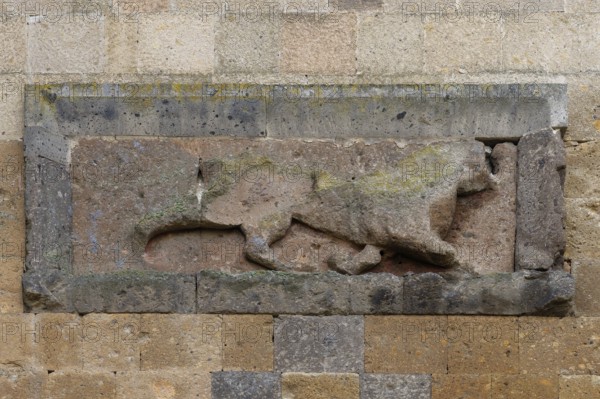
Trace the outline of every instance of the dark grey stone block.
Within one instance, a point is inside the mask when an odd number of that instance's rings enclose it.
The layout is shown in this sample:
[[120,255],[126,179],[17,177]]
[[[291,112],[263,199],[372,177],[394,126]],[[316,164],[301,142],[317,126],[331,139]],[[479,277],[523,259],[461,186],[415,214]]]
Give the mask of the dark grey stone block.
[[551,268],[562,269],[563,265],[563,255],[566,243],[564,220],[565,220],[565,210],[563,189],[564,185],[566,161],[566,153],[560,132],[546,129],[541,131],[530,133],[521,138],[518,145],[517,222],[516,237],[515,260],[516,269],[547,270]]
[[94,312],[103,313],[195,313],[195,280],[193,275],[184,275],[139,271],[128,271],[124,272],[100,275],[90,275],[74,277],[72,283],[72,302],[74,310],[82,314]]
[[235,275],[220,272],[204,271],[197,274],[197,308],[199,313],[260,313],[283,314],[346,314],[349,310],[349,277],[334,272],[298,274],[266,271],[243,273]]
[[281,399],[280,377],[280,373],[252,372],[213,372],[211,382],[212,399]]
[[275,321],[274,332],[275,370],[283,372],[362,372],[364,361],[364,319],[359,316],[328,316],[324,317],[310,316],[279,316]]
[[440,85],[338,86],[326,87],[276,86],[273,90],[273,101],[268,104],[268,135],[272,137],[322,137],[335,138],[366,137],[392,137],[401,139],[423,137],[470,137],[489,140],[515,140],[527,132],[549,127],[566,127],[566,85],[467,85]]
[[54,312],[67,313],[75,311],[71,301],[71,296],[72,287],[69,275],[56,269],[49,269],[45,270],[39,269],[24,274],[22,279],[24,303],[27,309],[33,312]]
[[361,399],[427,399],[431,398],[431,375],[410,375],[388,374],[363,374],[360,381]]
[[356,276],[349,278],[350,314],[401,314],[403,311],[403,278],[388,274],[375,273]]
[[571,308],[571,301],[574,295],[574,280],[570,274],[560,271],[539,272],[535,271],[522,271],[513,273],[503,273],[480,276],[446,273],[442,274],[424,273],[405,277],[403,314],[467,314],[490,315],[518,315],[531,314],[561,316],[569,315]]

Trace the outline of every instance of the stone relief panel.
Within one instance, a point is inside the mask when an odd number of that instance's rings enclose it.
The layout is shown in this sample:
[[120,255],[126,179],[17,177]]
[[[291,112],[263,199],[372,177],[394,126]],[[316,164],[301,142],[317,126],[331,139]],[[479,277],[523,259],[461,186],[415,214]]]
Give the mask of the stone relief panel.
[[[563,271],[564,229],[563,192],[565,158],[560,129],[564,129],[564,85],[544,85],[536,89],[499,85],[505,94],[485,101],[464,95],[435,101],[407,99],[401,86],[344,88],[346,94],[323,98],[303,97],[308,88],[294,89],[299,98],[281,97],[281,87],[261,87],[257,96],[208,91],[191,88],[183,95],[165,87],[132,99],[106,95],[115,85],[102,86],[96,93],[73,97],[74,87],[57,86],[32,89],[26,103],[28,124],[26,138],[27,177],[28,255],[24,286],[26,304],[32,311],[121,312],[356,314],[567,314],[574,287],[570,274]],[[360,120],[322,135],[322,123],[333,126],[333,120]],[[157,116],[163,129],[154,135],[147,119]],[[525,128],[527,112],[533,113]],[[496,117],[496,130],[489,128]],[[490,110],[504,112],[497,117]],[[451,125],[455,133],[443,129]]]

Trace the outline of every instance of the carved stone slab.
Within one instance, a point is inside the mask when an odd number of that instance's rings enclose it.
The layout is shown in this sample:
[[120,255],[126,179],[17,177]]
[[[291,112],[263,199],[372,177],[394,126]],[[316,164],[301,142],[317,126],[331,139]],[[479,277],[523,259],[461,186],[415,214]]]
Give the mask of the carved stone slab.
[[[549,127],[565,127],[564,85],[494,86],[496,96],[483,101],[484,86],[458,86],[447,96],[419,97],[407,86],[302,87],[274,86],[214,87],[182,86],[139,87],[139,93],[127,98],[116,84],[91,89],[73,85],[30,87],[27,98],[26,158],[28,237],[27,270],[23,278],[25,304],[33,311],[325,314],[567,314],[574,287],[570,274],[560,271],[564,240],[554,229],[562,229],[562,170],[560,134]],[[552,243],[547,260],[538,253],[545,242]],[[525,229],[531,222],[544,219],[543,229]],[[536,167],[535,179],[524,179],[524,170]]]

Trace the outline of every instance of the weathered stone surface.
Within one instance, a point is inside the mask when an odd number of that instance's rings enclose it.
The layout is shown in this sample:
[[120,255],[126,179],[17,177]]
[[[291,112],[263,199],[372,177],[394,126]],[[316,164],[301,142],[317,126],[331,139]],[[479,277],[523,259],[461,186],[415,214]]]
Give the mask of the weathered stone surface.
[[574,302],[576,315],[581,316],[600,316],[600,265],[594,261],[572,261],[572,270],[576,283],[576,288]]
[[53,269],[71,270],[70,260],[71,248],[70,233],[72,216],[70,210],[72,205],[70,173],[67,161],[68,147],[68,140],[57,134],[48,133],[45,129],[31,128],[24,139],[26,160],[26,183],[25,198],[26,216],[29,227],[27,231],[27,268],[32,271],[39,269],[46,271]]
[[[55,22],[56,15],[39,16],[30,20],[27,26],[27,37],[31,40],[27,40],[27,58],[26,69],[28,73],[99,73],[103,72],[106,62],[104,31],[104,19],[98,18],[94,23],[81,19],[66,21],[69,17],[65,14],[58,17],[64,17],[63,23],[59,25]],[[88,45],[79,45],[86,42]],[[62,29],[57,29],[58,25]]]
[[7,141],[0,145],[0,236],[2,244],[2,251],[0,255],[0,313],[10,312],[19,314],[23,309],[21,282],[25,249],[24,183],[23,147],[21,142],[15,141]]
[[140,355],[141,370],[160,370],[179,369],[183,368],[195,371],[214,371],[222,369],[222,337],[220,329],[222,321],[220,316],[213,315],[163,315],[147,314],[141,316],[140,336],[145,337],[140,343],[141,357]]
[[447,317],[417,316],[365,316],[365,372],[372,373],[412,374],[417,373],[427,374],[447,372],[447,352],[448,342],[444,333],[447,327]]
[[513,399],[522,398],[541,399],[558,398],[559,393],[558,378],[557,374],[544,376],[536,375],[492,375],[492,397],[495,399]]
[[[502,24],[500,20],[492,21],[488,18],[478,15],[471,15],[467,18],[460,18],[456,20],[447,20],[443,18],[428,21],[423,24],[425,32],[424,37],[424,69],[426,73],[441,74],[471,73],[475,71],[499,71],[502,67]],[[469,45],[465,46],[465,41],[468,41]]]
[[337,7],[337,9],[347,11],[358,10],[356,11],[371,10],[376,10],[381,9],[383,4],[383,0],[338,0],[334,3]]
[[273,319],[271,315],[223,315],[223,322],[221,330],[223,345],[223,371],[273,371],[274,364],[273,357]]
[[141,332],[141,316],[136,314],[121,314],[117,315],[97,314],[88,314],[81,318],[82,343],[81,347],[82,351],[80,359],[83,369],[88,371],[93,370],[128,371],[140,370],[140,346],[143,339]]
[[558,370],[560,374],[598,374],[600,367],[600,353],[598,349],[599,342],[598,333],[600,325],[600,319],[584,317],[572,318],[550,318],[524,317],[519,319],[519,345],[520,359],[519,364],[521,373],[544,375],[556,375]]
[[337,374],[329,373],[310,374],[304,373],[283,373],[281,383],[282,399],[293,399],[297,398],[310,399],[359,399],[360,394],[359,389],[359,378],[358,374],[341,373]]
[[285,73],[329,74],[346,75],[355,74],[356,70],[355,58],[356,42],[356,16],[352,13],[344,13],[342,14],[335,14],[335,18],[324,18],[319,21],[311,20],[285,19],[282,28],[282,39],[281,70]]
[[[519,330],[516,318],[498,317],[479,317],[475,320],[467,316],[459,317],[449,316],[448,321],[448,329],[446,335],[448,342],[448,373],[455,374],[481,374],[485,373],[512,374],[518,372],[519,356]],[[493,363],[488,359],[494,359]]]
[[516,193],[517,147],[511,143],[500,143],[495,146],[491,153],[491,161],[493,165],[493,172],[491,188],[483,192],[457,199],[457,209],[452,226],[445,240],[453,244],[457,250],[457,257],[462,268],[481,274],[514,271],[514,262],[516,219]]
[[[194,228],[239,226],[246,236],[245,257],[267,268],[278,270],[292,270],[283,260],[272,255],[271,244],[283,237],[294,219],[322,232],[326,232],[364,247],[359,254],[349,259],[331,257],[328,261],[332,267],[350,274],[362,273],[380,262],[379,251],[383,249],[397,250],[423,261],[446,267],[457,265],[455,249],[442,239],[452,222],[457,194],[477,192],[487,188],[488,174],[483,143],[475,141],[423,142],[404,146],[386,142],[368,144],[360,142],[342,147],[334,143],[305,143],[293,140],[245,141],[238,140],[225,147],[219,142],[215,145],[197,142],[196,158],[190,151],[181,155],[203,162],[198,166],[197,161],[181,162],[188,169],[199,169],[198,173],[182,172],[178,189],[186,195],[178,206],[158,204],[159,210],[140,216],[135,228],[136,244],[144,247],[150,238],[162,232]],[[272,178],[254,182],[247,176],[237,177],[235,168],[241,166],[244,172],[251,166],[271,169]],[[76,217],[75,234],[80,237],[95,222]],[[417,168],[438,164],[438,171],[412,174],[415,163]],[[285,175],[291,165],[295,168],[294,182]],[[336,165],[322,165],[322,160],[333,157]],[[105,214],[102,204],[97,204],[94,208]],[[201,201],[190,195],[195,188]],[[82,206],[82,213],[87,215],[89,206]],[[131,197],[137,195],[137,189],[131,188]],[[338,165],[354,165],[342,170]],[[401,220],[403,229],[394,228]],[[385,165],[376,162],[381,159],[387,160]],[[186,149],[194,149],[187,142]],[[196,174],[202,176],[197,183]],[[129,212],[129,220],[135,217]]]
[[74,310],[72,302],[72,279],[62,271],[52,269],[44,271],[40,269],[39,271],[29,271],[23,275],[22,280],[24,304],[28,310],[33,311],[66,312],[71,312]]
[[491,399],[491,376],[487,375],[478,375],[476,374],[470,375],[433,374],[431,399],[445,399],[450,398],[473,399]]
[[23,366],[32,363],[35,355],[35,344],[41,332],[36,329],[34,314],[0,314],[0,324],[1,328],[3,349],[0,353],[0,364]]
[[488,314],[508,315],[538,314],[564,316],[570,312],[570,302],[575,293],[574,281],[570,274],[559,271],[540,272],[532,271],[522,271],[514,273],[502,273],[477,276],[448,273],[441,274],[427,273],[405,277],[403,313],[408,314]]
[[403,278],[386,274],[372,273],[353,277],[349,280],[350,314],[399,314],[403,312]]
[[502,57],[503,66],[508,70],[518,72],[526,72],[565,73],[579,71],[581,55],[578,51],[577,35],[567,35],[559,33],[573,29],[581,24],[581,18],[575,14],[549,13],[537,13],[525,17],[521,16],[518,22],[509,23],[510,30],[503,36],[503,42],[508,45],[503,46]]
[[[584,140],[584,141],[597,139],[600,134],[600,100],[600,86],[598,80],[592,75],[578,75],[570,80],[567,88],[568,100],[569,127],[565,135],[565,140]],[[572,163],[568,162],[569,168]],[[600,10],[600,6],[596,9]]]
[[44,399],[42,388],[47,374],[47,370],[30,370],[20,365],[14,364],[0,365],[0,391],[5,398],[16,399]]
[[95,340],[98,336],[98,329],[90,328],[89,330],[84,327],[79,316],[75,314],[61,313],[50,314],[50,313],[36,315],[34,328],[36,343],[35,352],[38,363],[45,370],[84,369],[83,354],[83,347],[85,340]]
[[[497,84],[493,85],[459,84],[339,85],[299,85],[187,84],[129,84],[71,84],[42,86],[36,85],[26,86],[26,126],[44,127],[54,133],[72,135],[148,135],[179,136],[238,135],[282,137],[376,137],[380,138],[475,137],[514,140],[526,133],[549,127],[567,127],[567,86],[559,84]],[[22,106],[16,92],[13,101],[2,102]],[[22,123],[14,122],[15,128],[22,129]],[[12,82],[6,90],[14,92]]]
[[256,313],[279,314],[347,314],[349,307],[349,287],[348,278],[337,273],[301,274],[262,271],[232,275],[216,272],[207,271],[197,274],[197,312],[202,313]]
[[[144,96],[149,90],[151,94],[156,87],[151,85],[138,84],[106,86],[89,84],[78,86],[65,85],[64,90],[83,92],[82,96],[71,98],[52,95],[36,86],[31,88],[31,94],[27,99],[28,107],[41,108],[39,112],[28,114],[27,118],[28,132],[26,136],[26,146],[39,136],[35,128],[42,129],[42,138],[47,142],[56,135],[44,133],[48,130],[70,136],[108,136],[121,135],[177,137],[245,136],[256,137],[266,135],[266,104],[262,98],[243,98],[241,94],[223,97],[216,88],[204,86],[196,92],[193,98],[186,97],[184,89],[178,92],[176,87],[160,87],[156,90],[174,90],[173,96]],[[35,150],[46,152],[56,146],[37,148]],[[101,166],[87,165],[89,169],[97,171]],[[75,157],[72,163],[82,162]],[[64,139],[63,136],[57,136],[55,140]],[[110,173],[109,169],[102,172]]]
[[79,313],[103,312],[110,313],[144,312],[165,313],[195,313],[195,276],[132,271],[112,274],[80,276],[73,279],[72,284],[72,300],[73,308]]
[[581,398],[592,399],[600,399],[600,377],[593,375],[589,376],[560,376],[559,384],[560,392],[559,399],[577,399]]
[[216,41],[216,70],[220,73],[266,73],[278,71],[281,41],[279,35],[281,28],[281,18],[276,18],[271,14],[263,14],[252,18],[240,18],[232,20],[224,20],[217,24]]
[[[566,171],[565,190],[565,198],[596,198],[600,197],[600,147],[598,142],[588,142],[586,143],[576,143],[576,145],[567,147],[567,158],[566,162],[568,166]],[[600,118],[600,108],[598,117]]]
[[212,399],[229,399],[233,398],[242,399],[253,399],[257,398],[272,399],[281,399],[280,373],[274,373],[233,372],[216,372],[212,374]]
[[421,72],[423,63],[423,33],[421,21],[417,18],[399,18],[395,15],[383,14],[371,14],[367,15],[359,15],[357,39],[357,66],[359,73],[374,75],[387,75],[414,72]]
[[304,316],[281,316],[275,319],[275,370],[286,372],[338,372],[345,373],[352,372],[357,373],[363,371],[363,347],[364,323],[362,317],[356,316],[334,316],[326,317]]
[[565,258],[574,260],[577,259],[598,259],[600,256],[600,231],[597,229],[600,222],[600,199],[596,198],[574,198],[572,199],[566,199],[566,221],[567,245],[565,253]]
[[564,228],[565,208],[563,196],[563,188],[565,176],[566,154],[560,132],[548,129],[528,134],[522,137],[518,145],[517,219],[515,262],[516,270],[526,269],[545,270],[552,268],[563,268],[563,255],[565,247],[565,233]]
[[175,371],[158,370],[156,371],[134,371],[118,372],[116,376],[117,392],[117,398],[157,398],[198,399],[211,398],[211,374],[206,372],[182,369]]
[[157,15],[148,14],[140,15],[138,29],[139,33],[138,58],[138,73],[186,73],[207,74],[213,72],[214,64],[214,30],[215,18],[211,17],[205,18],[199,18],[194,15]]
[[427,375],[401,375],[379,374],[363,374],[361,377],[361,399],[395,399],[400,398],[423,399],[431,399],[431,376]]
[[47,398],[72,398],[77,397],[82,398],[86,397],[95,398],[116,398],[116,381],[115,374],[108,372],[95,372],[58,370],[48,375],[46,383],[44,387],[42,397]]

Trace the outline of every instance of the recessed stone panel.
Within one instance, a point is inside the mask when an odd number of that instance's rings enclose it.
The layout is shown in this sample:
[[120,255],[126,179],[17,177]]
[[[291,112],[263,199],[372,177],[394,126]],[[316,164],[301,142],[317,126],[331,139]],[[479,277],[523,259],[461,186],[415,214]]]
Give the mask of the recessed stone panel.
[[399,314],[568,314],[574,289],[571,275],[560,270],[564,250],[563,215],[564,150],[558,129],[566,126],[563,85],[472,85],[308,86],[197,85],[68,85],[28,87],[25,143],[26,163],[27,269],[23,279],[25,305],[32,311],[203,313],[245,313],[326,315]]

